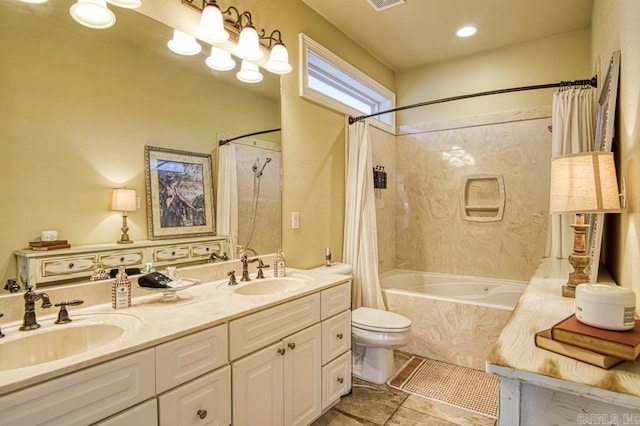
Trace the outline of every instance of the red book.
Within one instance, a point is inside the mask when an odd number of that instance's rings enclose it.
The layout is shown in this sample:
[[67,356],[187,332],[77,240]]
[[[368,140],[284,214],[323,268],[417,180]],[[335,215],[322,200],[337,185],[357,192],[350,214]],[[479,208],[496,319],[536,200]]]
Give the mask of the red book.
[[62,249],[69,248],[72,246],[69,244],[60,244],[56,245],[38,246],[32,246],[31,249],[37,251],[44,251]]
[[562,342],[600,353],[632,361],[636,360],[640,354],[640,320],[635,320],[635,325],[633,329],[624,331],[607,330],[594,327],[588,325],[580,322],[573,314],[558,323],[551,328],[552,339]]
[[51,241],[37,241],[29,242],[29,246],[32,247],[43,247],[50,246],[63,245],[68,243],[68,241],[66,240],[53,240]]

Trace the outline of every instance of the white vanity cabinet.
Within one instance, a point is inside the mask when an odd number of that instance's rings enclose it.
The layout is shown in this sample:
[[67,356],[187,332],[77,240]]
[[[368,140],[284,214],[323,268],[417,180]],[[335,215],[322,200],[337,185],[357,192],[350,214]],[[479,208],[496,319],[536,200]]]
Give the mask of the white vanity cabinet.
[[142,351],[20,390],[0,397],[0,424],[8,426],[42,425],[83,426],[101,420],[155,396],[155,366],[153,349],[147,349]]
[[234,320],[229,323],[230,352],[232,364],[232,393],[234,426],[255,425],[308,425],[351,388],[350,326],[350,282],[344,284]]
[[231,424],[231,369],[228,363],[228,348],[227,325],[223,324],[218,326],[167,342],[156,347],[156,392],[158,396],[158,425],[163,426],[179,426],[213,424],[222,426]]

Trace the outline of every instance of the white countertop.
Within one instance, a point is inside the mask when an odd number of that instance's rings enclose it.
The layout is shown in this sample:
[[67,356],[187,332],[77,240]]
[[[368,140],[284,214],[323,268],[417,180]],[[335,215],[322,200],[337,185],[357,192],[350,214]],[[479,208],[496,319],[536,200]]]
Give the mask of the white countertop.
[[636,407],[640,405],[640,362],[625,362],[608,370],[603,369],[536,347],[534,337],[536,332],[549,328],[574,312],[575,299],[562,297],[561,288],[566,283],[571,267],[566,259],[543,259],[493,348],[487,359],[486,372],[546,387],[610,401],[623,405]]
[[[309,283],[302,288],[284,293],[250,296],[236,294],[228,288],[226,279],[207,282],[178,292],[181,300],[171,303],[159,303],[161,295],[136,289],[131,308],[114,310],[110,302],[87,307],[68,307],[71,324],[57,325],[53,323],[57,317],[57,308],[52,308],[50,315],[43,315],[38,303],[38,322],[42,327],[34,331],[18,331],[21,321],[2,324],[2,330],[6,337],[0,340],[0,354],[3,342],[40,332],[72,326],[103,315],[135,317],[133,323],[139,323],[136,328],[115,341],[90,351],[51,362],[12,370],[0,371],[0,396],[74,371],[123,356],[192,333],[208,328],[257,311],[305,296],[351,280],[348,276],[310,271],[287,269],[287,276],[306,278]],[[189,271],[183,271],[180,277],[189,278]],[[83,298],[83,294],[74,294],[74,298]],[[192,268],[193,275],[198,275],[196,268]],[[271,277],[271,272],[265,272],[266,278]],[[237,288],[247,284],[240,282]],[[253,284],[257,281],[252,273]],[[52,296],[52,303],[58,302]]]

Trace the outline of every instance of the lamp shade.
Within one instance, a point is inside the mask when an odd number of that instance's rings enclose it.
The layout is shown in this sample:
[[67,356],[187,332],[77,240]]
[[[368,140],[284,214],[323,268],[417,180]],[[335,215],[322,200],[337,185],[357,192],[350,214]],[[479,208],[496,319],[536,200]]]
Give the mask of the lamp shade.
[[550,183],[550,213],[620,213],[620,202],[613,155],[609,152],[585,152],[558,157],[552,160]]
[[247,83],[257,83],[263,80],[263,76],[260,72],[258,65],[247,60],[243,60],[241,64],[241,69],[236,73],[236,77],[241,81]]
[[230,53],[214,46],[212,46],[211,54],[205,61],[206,65],[210,68],[216,70],[222,71],[226,71],[230,70],[234,68],[236,64],[234,60],[231,57]]
[[120,211],[124,212],[136,210],[137,204],[136,189],[131,189],[119,188],[113,190],[112,199],[112,205],[111,209],[115,211]]
[[286,74],[292,71],[292,67],[289,63],[288,58],[288,51],[283,43],[276,43],[272,48],[270,54],[269,60],[265,67],[271,72],[277,74]]

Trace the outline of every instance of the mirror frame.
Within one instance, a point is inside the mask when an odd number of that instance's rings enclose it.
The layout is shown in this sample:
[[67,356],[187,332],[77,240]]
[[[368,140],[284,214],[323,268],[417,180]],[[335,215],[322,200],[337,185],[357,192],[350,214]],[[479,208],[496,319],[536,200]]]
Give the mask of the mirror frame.
[[[594,143],[593,151],[611,151],[615,133],[614,128],[618,87],[620,62],[620,50],[613,52],[612,56],[609,62],[606,77],[603,83],[598,103],[596,126],[596,133]],[[593,283],[597,282],[600,260],[604,221],[604,213],[589,214],[588,222],[590,225],[588,237],[588,243],[590,258],[590,282]]]

